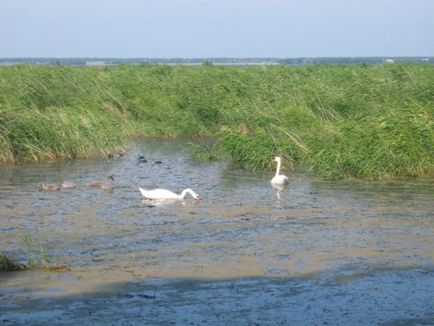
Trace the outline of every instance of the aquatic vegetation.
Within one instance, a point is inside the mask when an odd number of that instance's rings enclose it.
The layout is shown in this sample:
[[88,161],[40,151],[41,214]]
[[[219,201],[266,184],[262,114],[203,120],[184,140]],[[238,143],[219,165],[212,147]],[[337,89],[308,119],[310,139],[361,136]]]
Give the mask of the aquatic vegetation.
[[24,234],[21,238],[21,240],[26,249],[27,255],[27,263],[20,263],[8,257],[4,254],[0,252],[0,272],[8,272],[15,271],[32,270],[55,271],[59,272],[71,270],[68,266],[63,264],[52,263],[46,251],[42,245],[40,240],[39,235],[36,230],[37,238],[36,238],[29,233]]
[[37,237],[36,238],[29,233],[24,234],[21,239],[21,240],[25,247],[27,252],[27,262],[23,265],[23,269],[32,270],[57,271],[59,272],[64,271],[68,271],[69,269],[68,265],[53,263],[50,258],[42,244],[39,235],[36,230]]
[[321,175],[335,177],[350,176],[361,177],[434,176],[434,92],[434,65],[412,64],[366,65],[332,65],[228,67],[205,65],[196,67],[155,65],[121,65],[113,67],[69,67],[13,66],[0,68],[0,162],[6,163],[23,160],[70,159],[99,155],[107,156],[137,137],[218,137],[218,144],[191,149],[195,158],[201,160],[227,158],[251,169],[272,168],[271,159],[276,155],[281,156],[287,169],[304,166]]
[[191,157],[195,160],[201,162],[203,162],[219,160],[220,156],[220,155],[217,148],[216,148],[215,144],[207,145],[202,145],[191,143],[190,142],[188,150]]
[[25,269],[25,266],[9,258],[5,255],[1,253],[0,254],[0,272],[20,271]]

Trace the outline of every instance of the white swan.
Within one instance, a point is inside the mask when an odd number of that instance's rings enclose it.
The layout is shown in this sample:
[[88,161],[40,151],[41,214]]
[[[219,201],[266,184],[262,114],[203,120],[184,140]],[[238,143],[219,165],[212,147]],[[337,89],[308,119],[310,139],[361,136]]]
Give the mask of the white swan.
[[144,188],[138,187],[141,193],[146,199],[150,199],[154,200],[159,199],[172,199],[183,200],[185,196],[188,192],[192,197],[197,200],[200,200],[200,196],[191,189],[190,188],[184,189],[180,195],[177,194],[171,191],[164,189],[145,190]]
[[272,179],[271,182],[271,184],[276,185],[284,185],[288,183],[288,177],[280,174],[281,164],[281,157],[277,157],[277,156],[272,160],[276,162],[277,162],[276,174],[275,175]]

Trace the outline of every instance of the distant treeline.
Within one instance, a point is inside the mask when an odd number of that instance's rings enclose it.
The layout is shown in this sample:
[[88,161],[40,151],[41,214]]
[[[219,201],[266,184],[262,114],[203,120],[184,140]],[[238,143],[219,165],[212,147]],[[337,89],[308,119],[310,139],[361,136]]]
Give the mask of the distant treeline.
[[194,67],[183,65],[123,65],[96,67],[17,65],[0,67],[0,162],[11,163],[25,160],[70,159],[110,154],[134,137],[214,137],[218,139],[216,146],[195,149],[195,157],[202,159],[224,158],[251,169],[271,167],[271,158],[276,155],[282,155],[287,169],[304,166],[319,175],[337,177],[346,176],[383,178],[387,177],[434,176],[434,65],[406,63],[375,65],[256,65],[247,67],[210,65],[210,63]]
[[0,58],[0,64],[6,65],[17,64],[63,65],[79,66],[94,65],[108,65],[131,64],[164,64],[195,65],[207,64],[226,65],[277,65],[275,64],[290,65],[321,64],[370,64],[401,63],[408,62],[430,64],[434,64],[434,57],[310,57],[288,58],[89,58]]

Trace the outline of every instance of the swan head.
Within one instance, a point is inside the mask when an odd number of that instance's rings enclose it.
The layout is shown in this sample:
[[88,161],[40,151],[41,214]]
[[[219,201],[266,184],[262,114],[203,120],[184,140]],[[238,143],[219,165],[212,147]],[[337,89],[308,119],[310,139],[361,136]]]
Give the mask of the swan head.
[[200,201],[201,199],[200,195],[196,194],[198,193],[193,192],[192,194],[193,198],[197,201]]
[[192,190],[191,188],[187,188],[186,190],[185,188],[185,191],[191,194],[194,199],[198,201],[202,199],[201,198],[200,195],[199,195]]
[[277,156],[275,157],[274,157],[273,161],[276,162],[281,162],[281,157]]

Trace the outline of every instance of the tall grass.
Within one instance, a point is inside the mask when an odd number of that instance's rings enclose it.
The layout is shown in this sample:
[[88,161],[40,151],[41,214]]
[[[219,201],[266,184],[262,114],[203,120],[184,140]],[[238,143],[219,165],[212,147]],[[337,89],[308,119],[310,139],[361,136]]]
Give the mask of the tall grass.
[[207,65],[199,67],[147,65],[94,68],[19,66],[0,67],[0,162],[14,162],[20,160],[67,159],[107,154],[134,137],[188,137],[218,136],[219,140],[215,148],[195,151],[200,158],[223,156],[252,169],[269,167],[271,157],[277,154],[283,155],[288,169],[303,165],[324,176],[340,176],[373,177],[434,175],[434,65],[392,64],[383,66],[355,65],[248,67],[222,67]]
[[126,128],[130,125],[125,119],[121,104],[116,102],[111,90],[95,78],[101,78],[85,70],[80,71],[65,67],[41,67],[27,66],[0,69],[0,141],[5,149],[0,157],[3,162],[13,162],[18,160],[70,159],[81,157],[88,157],[97,153],[103,154],[120,145],[122,140],[119,128]]
[[8,257],[0,251],[0,272],[20,271],[25,270],[31,270],[54,271],[59,272],[66,271],[70,270],[69,266],[62,264],[57,264],[52,262],[43,245],[42,244],[39,234],[36,229],[34,234],[27,233],[22,235],[21,241],[25,247],[27,254],[27,261],[24,265]]

